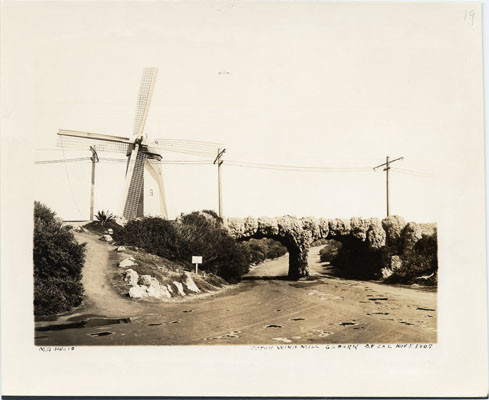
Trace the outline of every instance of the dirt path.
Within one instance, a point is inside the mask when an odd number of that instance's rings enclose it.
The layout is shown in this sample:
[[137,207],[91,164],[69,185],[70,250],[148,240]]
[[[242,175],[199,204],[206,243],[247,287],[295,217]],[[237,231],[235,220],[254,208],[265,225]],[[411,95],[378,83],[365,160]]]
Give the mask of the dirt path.
[[83,306],[77,311],[83,313],[98,314],[109,317],[128,316],[144,311],[144,307],[140,304],[129,299],[121,296],[115,291],[110,283],[110,277],[114,272],[114,265],[116,261],[111,259],[111,255],[114,251],[114,247],[106,243],[99,240],[97,236],[87,233],[75,233],[76,240],[81,243],[87,243],[87,247],[86,258],[83,270],[82,281],[84,288],[86,297]]
[[327,276],[327,266],[319,262],[318,249],[311,249],[309,257],[312,280],[294,282],[283,279],[287,274],[288,256],[264,263],[253,269],[243,282],[220,294],[203,299],[189,299],[184,303],[142,303],[120,297],[108,284],[107,275],[114,271],[109,258],[112,247],[86,234],[80,234],[78,238],[88,242],[88,255],[83,277],[89,302],[84,311],[119,317],[128,316],[132,318],[130,323],[95,326],[86,326],[76,329],[55,330],[36,332],[36,345],[135,345],[228,344],[270,344],[293,343],[297,344],[352,343],[436,343],[437,333],[436,292],[432,292],[403,287],[390,286],[372,282],[348,280]]

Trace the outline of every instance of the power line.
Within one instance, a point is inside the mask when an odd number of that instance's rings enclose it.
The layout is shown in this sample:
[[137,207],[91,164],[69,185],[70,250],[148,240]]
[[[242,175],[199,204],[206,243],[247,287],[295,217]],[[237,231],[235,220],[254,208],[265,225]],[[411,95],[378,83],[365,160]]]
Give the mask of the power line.
[[318,172],[354,172],[369,171],[372,169],[369,167],[330,167],[308,166],[304,166],[284,165],[274,164],[254,163],[242,161],[228,160],[225,164],[232,166],[253,168],[260,169],[266,169],[288,171]]
[[40,160],[33,162],[36,164],[51,164],[56,163],[75,162],[91,160],[91,157],[81,157],[79,158],[66,159],[48,160]]
[[424,172],[411,170],[398,168],[392,168],[392,170],[401,173],[416,176],[429,178],[430,177],[432,175]]

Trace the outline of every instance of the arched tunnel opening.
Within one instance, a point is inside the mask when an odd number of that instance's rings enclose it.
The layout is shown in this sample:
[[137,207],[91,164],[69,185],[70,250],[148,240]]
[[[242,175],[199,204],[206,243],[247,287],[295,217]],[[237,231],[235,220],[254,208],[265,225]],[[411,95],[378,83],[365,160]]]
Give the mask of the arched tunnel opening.
[[337,237],[330,239],[324,240],[324,246],[319,250],[320,262],[328,266],[328,273],[332,274],[339,277],[353,279],[372,279],[378,277],[379,270],[379,266],[382,262],[382,252],[376,249],[372,249],[367,243],[351,235]]
[[[281,279],[286,278],[294,280],[306,276],[303,269],[307,269],[307,250],[300,249],[295,243],[288,238],[277,235],[266,235],[258,233],[250,237],[243,237],[237,240],[247,243],[250,253],[250,260],[253,265],[255,260],[261,262],[273,259],[284,255],[288,253],[289,259],[288,266],[288,270],[284,271],[278,271],[277,274],[269,274],[268,279],[272,278]],[[261,248],[268,247],[269,252],[267,257]],[[257,253],[262,253],[261,255]]]

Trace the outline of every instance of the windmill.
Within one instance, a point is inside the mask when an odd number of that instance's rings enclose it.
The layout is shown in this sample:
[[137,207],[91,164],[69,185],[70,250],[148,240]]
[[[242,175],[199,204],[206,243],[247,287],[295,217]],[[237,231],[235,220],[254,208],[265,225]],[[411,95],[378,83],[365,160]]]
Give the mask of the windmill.
[[159,203],[160,213],[163,218],[168,218],[161,166],[160,161],[162,160],[161,151],[157,141],[149,142],[144,128],[148,113],[157,74],[157,68],[145,68],[142,76],[138,94],[133,132],[132,137],[124,137],[95,133],[91,133],[71,130],[59,129],[57,145],[61,147],[81,150],[95,148],[100,152],[124,153],[127,157],[127,162],[125,174],[125,182],[122,203],[122,214],[128,221],[144,215],[144,175],[145,169],[151,178],[157,183],[159,194]]

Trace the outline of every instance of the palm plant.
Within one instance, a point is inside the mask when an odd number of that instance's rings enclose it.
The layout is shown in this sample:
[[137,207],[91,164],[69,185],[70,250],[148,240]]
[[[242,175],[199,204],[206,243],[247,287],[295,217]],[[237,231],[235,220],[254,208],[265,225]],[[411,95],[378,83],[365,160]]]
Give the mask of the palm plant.
[[114,220],[115,218],[115,216],[107,210],[106,211],[102,210],[99,210],[96,216],[97,221],[103,226],[107,223]]

